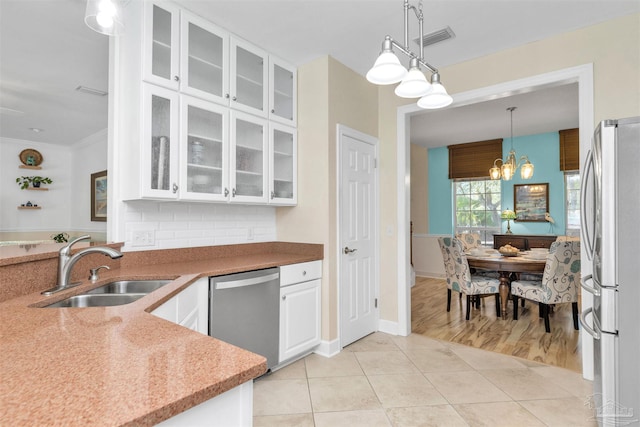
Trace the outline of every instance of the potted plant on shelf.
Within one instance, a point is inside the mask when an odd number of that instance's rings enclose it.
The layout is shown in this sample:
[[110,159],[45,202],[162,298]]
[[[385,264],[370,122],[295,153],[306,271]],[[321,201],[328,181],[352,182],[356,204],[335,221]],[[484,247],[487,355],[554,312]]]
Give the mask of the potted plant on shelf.
[[30,184],[35,188],[39,188],[42,183],[49,184],[53,182],[50,178],[46,177],[34,176],[29,176],[27,177],[23,176],[16,179],[16,184],[17,182],[21,189],[27,189]]

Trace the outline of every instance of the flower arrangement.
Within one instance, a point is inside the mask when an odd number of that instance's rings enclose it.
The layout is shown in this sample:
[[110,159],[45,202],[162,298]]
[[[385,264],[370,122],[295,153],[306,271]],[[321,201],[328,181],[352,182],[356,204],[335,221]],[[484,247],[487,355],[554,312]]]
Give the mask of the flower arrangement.
[[49,184],[53,182],[50,178],[46,177],[36,176],[24,176],[16,178],[16,182],[23,190],[28,188],[30,184],[35,188],[39,188],[42,183]]

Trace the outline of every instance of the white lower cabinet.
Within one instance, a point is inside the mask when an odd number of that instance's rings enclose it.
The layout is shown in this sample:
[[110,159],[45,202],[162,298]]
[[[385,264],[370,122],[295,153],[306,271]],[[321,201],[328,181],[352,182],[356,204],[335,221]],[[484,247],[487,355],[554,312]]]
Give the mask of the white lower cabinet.
[[150,313],[152,314],[208,336],[208,278],[205,277],[198,280],[181,292]]
[[321,297],[321,261],[314,261],[281,267],[280,316],[279,363],[284,362],[311,350],[320,343]]
[[253,381],[248,381],[226,392],[189,409],[156,425],[166,427],[202,426],[221,427],[235,426],[240,427],[249,427],[253,425]]

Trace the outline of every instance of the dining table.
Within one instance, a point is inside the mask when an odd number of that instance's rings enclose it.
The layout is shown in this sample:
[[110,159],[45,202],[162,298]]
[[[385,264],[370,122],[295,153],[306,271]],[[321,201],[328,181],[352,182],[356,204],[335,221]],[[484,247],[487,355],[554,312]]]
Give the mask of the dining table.
[[466,255],[469,267],[478,270],[497,271],[500,275],[499,293],[500,297],[502,318],[506,320],[507,312],[507,305],[510,294],[510,285],[513,277],[519,273],[525,273],[540,274],[544,272],[546,262],[546,258],[535,258],[524,253],[520,253],[515,256],[504,256],[495,251],[473,255],[469,254]]

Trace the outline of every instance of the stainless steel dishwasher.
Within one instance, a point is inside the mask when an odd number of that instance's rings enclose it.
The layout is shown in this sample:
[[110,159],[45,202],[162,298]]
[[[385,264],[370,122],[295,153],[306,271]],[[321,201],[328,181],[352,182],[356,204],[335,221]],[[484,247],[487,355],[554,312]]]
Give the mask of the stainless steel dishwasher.
[[210,294],[209,335],[239,347],[261,355],[267,358],[267,366],[269,370],[278,363],[279,347],[279,267],[215,277],[210,277]]

